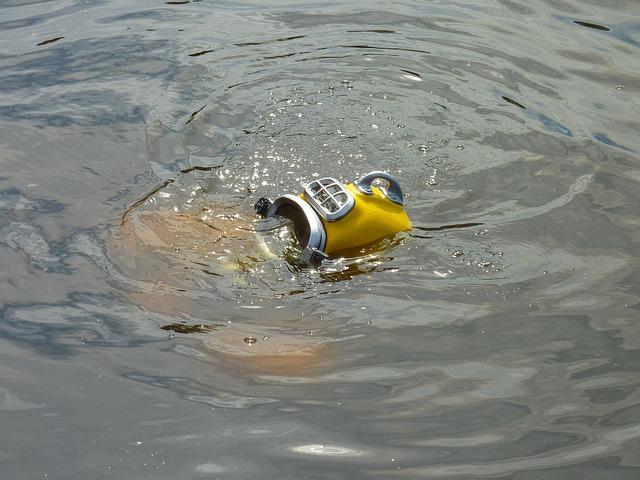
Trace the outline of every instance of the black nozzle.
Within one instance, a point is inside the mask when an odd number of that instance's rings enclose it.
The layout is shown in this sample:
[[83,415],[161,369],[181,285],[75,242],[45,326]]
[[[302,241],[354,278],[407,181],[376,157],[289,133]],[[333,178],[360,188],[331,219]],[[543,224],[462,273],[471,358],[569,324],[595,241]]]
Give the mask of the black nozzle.
[[272,203],[269,199],[265,197],[260,197],[256,203],[255,202],[254,208],[257,214],[263,217],[266,217],[269,210],[272,204]]

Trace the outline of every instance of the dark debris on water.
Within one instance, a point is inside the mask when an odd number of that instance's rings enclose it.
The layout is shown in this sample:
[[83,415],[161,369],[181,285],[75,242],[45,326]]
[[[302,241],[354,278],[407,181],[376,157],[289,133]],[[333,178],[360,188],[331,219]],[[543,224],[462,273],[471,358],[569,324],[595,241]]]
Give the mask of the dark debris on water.
[[210,50],[204,50],[196,52],[189,54],[190,57],[196,57],[210,53],[215,51],[212,49],[208,49]]
[[599,30],[604,31],[610,31],[610,28],[606,26],[598,24],[587,22],[576,20],[572,21],[578,25],[585,27]]
[[526,107],[520,103],[508,97],[504,96],[502,96],[502,99],[509,103],[518,107],[522,109],[526,109],[528,107]]
[[42,42],[36,44],[36,46],[41,46],[49,44],[56,42],[65,38],[66,37],[61,36],[60,37],[56,37],[42,41]]
[[192,122],[199,112],[200,113],[206,106],[206,104],[199,109],[193,112],[192,113],[189,119],[185,122],[185,126]]
[[184,334],[197,333],[207,333],[215,331],[219,329],[219,325],[203,324],[196,324],[192,325],[181,323],[176,323],[174,324],[164,325],[160,327],[163,330]]

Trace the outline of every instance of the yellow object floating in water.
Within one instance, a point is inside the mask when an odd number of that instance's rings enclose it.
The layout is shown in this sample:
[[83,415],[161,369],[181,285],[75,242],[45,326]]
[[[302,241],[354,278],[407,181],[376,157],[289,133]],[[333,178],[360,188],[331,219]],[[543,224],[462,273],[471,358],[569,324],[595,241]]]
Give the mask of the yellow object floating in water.
[[[411,228],[411,223],[403,206],[404,198],[400,185],[392,176],[384,172],[374,171],[351,183],[345,185],[330,177],[315,180],[306,185],[303,193],[297,196],[288,194],[280,197],[273,202],[268,209],[267,216],[282,216],[292,220],[297,239],[304,250],[303,259],[315,264],[330,255],[346,254],[388,236]],[[383,184],[376,184],[380,179]]]

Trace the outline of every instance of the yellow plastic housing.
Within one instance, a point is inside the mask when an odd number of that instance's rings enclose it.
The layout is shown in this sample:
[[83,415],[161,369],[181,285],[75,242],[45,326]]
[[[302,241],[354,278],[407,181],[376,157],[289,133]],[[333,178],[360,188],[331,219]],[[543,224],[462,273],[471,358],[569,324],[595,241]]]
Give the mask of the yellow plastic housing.
[[325,230],[327,239],[324,252],[332,256],[338,252],[349,250],[367,245],[381,239],[386,236],[411,229],[411,222],[403,207],[389,200],[378,187],[372,186],[372,195],[363,194],[356,187],[352,182],[344,186],[354,195],[355,204],[351,211],[339,220],[331,222],[321,218]]

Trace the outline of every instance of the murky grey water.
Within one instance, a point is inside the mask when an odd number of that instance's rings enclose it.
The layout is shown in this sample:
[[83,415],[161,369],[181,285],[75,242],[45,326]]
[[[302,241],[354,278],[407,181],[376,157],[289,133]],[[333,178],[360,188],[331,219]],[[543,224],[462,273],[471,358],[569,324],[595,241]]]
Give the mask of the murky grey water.
[[[640,223],[637,216],[640,203],[640,5],[634,1],[563,0],[444,2],[321,2],[68,0],[55,2],[15,0],[0,3],[0,426],[0,478],[221,478],[317,479],[395,478],[636,479],[640,474]],[[375,168],[393,172],[405,188],[414,230],[359,258],[327,262],[318,272],[260,254],[250,234],[215,237],[219,222],[250,222],[254,199],[294,191],[316,175],[334,175],[346,181]]]

